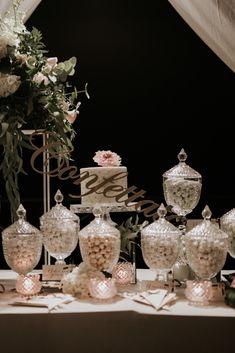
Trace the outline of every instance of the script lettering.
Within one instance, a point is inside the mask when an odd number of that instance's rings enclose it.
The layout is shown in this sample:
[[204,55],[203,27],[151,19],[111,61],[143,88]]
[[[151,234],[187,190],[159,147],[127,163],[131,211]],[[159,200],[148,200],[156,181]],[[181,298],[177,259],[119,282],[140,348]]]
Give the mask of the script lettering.
[[[126,189],[121,193],[117,195],[116,196],[115,198],[116,202],[122,202],[124,201],[126,206],[128,206],[128,203],[132,202],[138,198],[138,197],[142,197],[143,199],[143,195],[147,192],[145,190],[141,190],[137,192],[134,191],[138,188],[135,186],[131,186]],[[128,195],[128,198],[126,199],[121,200],[121,198],[126,195]],[[129,196],[129,195],[130,193],[133,193],[135,195]]]
[[[33,137],[42,133],[35,132],[30,137],[30,143],[35,149],[31,157],[30,162],[33,170],[41,174],[48,174],[52,177],[57,177],[61,180],[66,180],[70,179],[75,186],[78,186],[83,181],[87,179],[86,187],[87,191],[83,194],[73,195],[75,194],[69,194],[70,197],[75,198],[80,198],[83,196],[88,195],[93,193],[102,194],[106,197],[115,197],[116,202],[120,203],[124,202],[127,207],[132,205],[132,203],[136,201],[135,208],[137,212],[142,212],[146,218],[152,217],[154,221],[158,217],[157,210],[159,205],[153,201],[144,199],[146,191],[142,189],[139,189],[134,185],[125,189],[116,183],[119,180],[127,176],[129,173],[121,172],[113,175],[96,184],[98,177],[96,174],[90,174],[87,170],[79,174],[76,166],[72,166],[68,165],[68,156],[71,151],[68,151],[64,153],[55,153],[54,151],[57,146],[65,147],[61,141],[45,144],[41,147],[37,147],[33,142]],[[49,171],[40,170],[36,165],[37,158],[43,154],[44,156],[43,167],[48,165],[52,159],[55,159],[57,163],[57,167]],[[48,135],[57,136],[51,132],[46,133]]]
[[105,197],[109,197],[111,198],[115,196],[113,194],[109,195],[109,192],[118,191],[118,192],[123,191],[124,188],[120,185],[112,185],[107,187],[103,190],[103,194]]

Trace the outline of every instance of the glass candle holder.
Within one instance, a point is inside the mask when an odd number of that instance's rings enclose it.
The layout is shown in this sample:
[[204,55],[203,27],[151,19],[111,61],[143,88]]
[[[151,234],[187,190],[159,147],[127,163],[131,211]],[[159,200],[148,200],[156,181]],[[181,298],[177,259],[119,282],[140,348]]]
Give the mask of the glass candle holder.
[[133,264],[129,262],[118,262],[115,266],[112,272],[112,276],[116,281],[116,283],[121,284],[126,284],[131,283],[134,275],[134,271]]
[[211,299],[212,295],[212,283],[211,281],[203,280],[198,281],[194,280],[187,280],[186,283],[185,295],[188,300],[190,305],[199,306],[205,306],[209,305],[209,300]]
[[109,299],[113,297],[117,294],[117,289],[115,283],[116,282],[115,279],[111,278],[100,279],[96,278],[92,278],[89,282],[89,290],[90,294],[93,298],[105,300],[103,299]]
[[29,297],[37,294],[40,292],[42,285],[40,281],[40,276],[36,274],[30,274],[26,275],[19,275],[16,282],[16,291],[21,294],[25,296],[29,296]]

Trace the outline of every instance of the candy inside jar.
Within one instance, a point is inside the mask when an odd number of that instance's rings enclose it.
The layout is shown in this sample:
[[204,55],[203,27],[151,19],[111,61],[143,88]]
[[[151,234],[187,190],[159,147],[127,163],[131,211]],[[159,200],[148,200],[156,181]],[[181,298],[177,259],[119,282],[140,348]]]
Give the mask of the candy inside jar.
[[202,215],[204,219],[200,224],[196,226],[190,231],[186,233],[184,237],[185,243],[186,253],[189,265],[195,273],[197,277],[201,279],[208,280],[214,277],[223,267],[225,263],[228,249],[228,238],[227,234],[222,231],[215,225],[210,221],[211,216],[211,212],[208,206],[203,209]]
[[120,252],[120,233],[118,229],[111,225],[103,219],[103,214],[102,210],[100,206],[94,206],[93,212],[95,219],[91,222],[79,232],[79,244],[82,258],[85,263],[89,265],[98,270],[103,271],[111,272],[114,267],[117,263],[119,258]]

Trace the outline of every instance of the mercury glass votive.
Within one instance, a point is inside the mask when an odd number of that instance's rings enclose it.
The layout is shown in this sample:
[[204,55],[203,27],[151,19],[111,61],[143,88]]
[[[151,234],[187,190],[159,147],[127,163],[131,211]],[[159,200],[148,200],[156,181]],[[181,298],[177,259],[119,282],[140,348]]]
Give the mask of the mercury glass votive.
[[116,282],[115,279],[111,278],[100,279],[96,278],[92,278],[89,282],[89,290],[90,294],[93,298],[100,299],[109,299],[113,297],[117,294],[117,290],[115,282]]
[[209,300],[211,299],[212,295],[212,282],[207,280],[199,280],[201,281],[193,280],[187,280],[186,283],[185,295],[188,300],[189,300],[189,304],[195,306],[205,306],[209,305]]
[[25,296],[32,296],[37,294],[40,292],[42,285],[40,281],[40,276],[37,274],[29,274],[27,275],[19,275],[16,282],[16,291],[21,294]]
[[116,281],[116,283],[121,284],[126,284],[131,283],[133,278],[134,272],[133,264],[129,262],[118,262],[115,266],[112,272],[112,276]]

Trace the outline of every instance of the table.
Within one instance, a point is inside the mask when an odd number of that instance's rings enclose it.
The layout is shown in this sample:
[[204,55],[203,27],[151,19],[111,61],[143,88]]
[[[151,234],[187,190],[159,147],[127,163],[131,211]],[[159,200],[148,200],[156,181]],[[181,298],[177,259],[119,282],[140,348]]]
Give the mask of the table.
[[[135,353],[144,352],[148,353],[177,351],[191,353],[204,353],[217,352],[224,353],[227,349],[233,351],[232,337],[234,336],[235,318],[235,309],[227,306],[222,302],[217,303],[209,308],[199,308],[188,305],[181,292],[179,294],[179,300],[172,306],[171,311],[162,310],[158,312],[153,308],[127,299],[117,298],[111,303],[97,304],[86,301],[74,301],[49,314],[47,309],[43,308],[14,307],[8,304],[17,294],[8,292],[0,295],[0,347],[4,353],[11,353],[15,350],[19,353],[53,352],[58,353],[66,352],[71,353],[113,353],[122,352]],[[0,281],[8,285],[8,289],[13,285],[16,274],[11,271],[0,271]],[[137,278],[141,280],[154,279],[154,274],[149,270],[143,270],[137,269]]]

